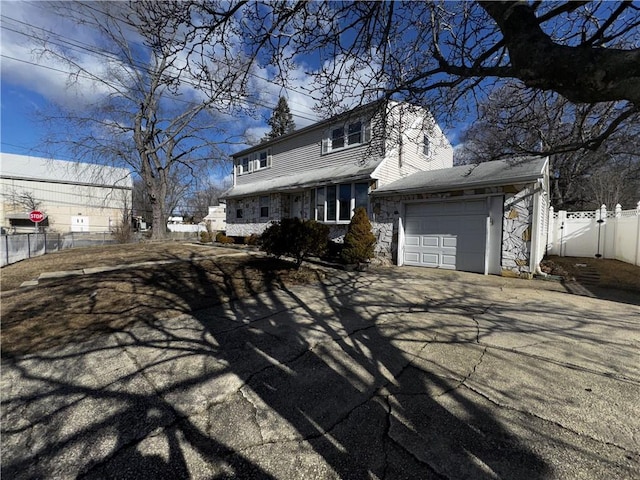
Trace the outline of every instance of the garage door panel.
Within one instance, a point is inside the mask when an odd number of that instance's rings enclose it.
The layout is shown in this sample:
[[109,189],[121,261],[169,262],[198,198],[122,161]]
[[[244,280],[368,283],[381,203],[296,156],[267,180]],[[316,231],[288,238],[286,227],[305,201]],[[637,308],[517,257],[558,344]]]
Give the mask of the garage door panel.
[[440,238],[436,236],[423,236],[421,237],[422,241],[420,242],[423,247],[440,247]]
[[442,247],[451,247],[455,248],[457,245],[457,237],[443,237],[442,240]]
[[406,211],[405,250],[404,263],[412,265],[462,270],[483,273],[485,252],[487,205],[486,200],[451,202],[407,205]]
[[409,251],[405,252],[405,263],[413,265],[418,265],[420,262],[420,254],[417,252],[407,252]]
[[422,254],[422,262],[426,265],[436,267],[439,265],[440,261],[440,256],[437,254],[433,254],[426,253]]
[[406,235],[405,238],[405,245],[408,247],[416,246],[420,246],[421,237],[412,235]]
[[456,262],[457,258],[456,255],[442,255],[441,264],[442,264],[442,268],[446,268],[455,269],[456,267]]

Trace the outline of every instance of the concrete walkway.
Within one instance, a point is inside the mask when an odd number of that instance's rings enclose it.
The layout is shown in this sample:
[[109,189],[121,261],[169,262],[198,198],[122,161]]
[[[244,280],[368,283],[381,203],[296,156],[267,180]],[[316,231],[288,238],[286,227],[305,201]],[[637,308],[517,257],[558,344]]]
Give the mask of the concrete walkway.
[[534,282],[424,269],[392,268],[359,274],[336,273],[322,285],[270,292],[253,298],[161,322],[152,320],[129,331],[108,335],[93,341],[2,362],[2,477],[16,479],[48,478],[55,479],[202,479],[209,478],[327,479],[404,478],[619,479],[640,478],[640,307],[571,295]]

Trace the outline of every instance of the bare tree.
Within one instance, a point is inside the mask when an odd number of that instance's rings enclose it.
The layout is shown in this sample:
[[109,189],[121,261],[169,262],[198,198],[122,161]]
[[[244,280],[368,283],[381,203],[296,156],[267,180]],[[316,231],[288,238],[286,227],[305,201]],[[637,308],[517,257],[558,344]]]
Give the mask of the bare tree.
[[42,204],[42,201],[38,200],[33,192],[25,190],[19,190],[15,188],[3,193],[3,195],[12,206],[15,209],[20,208],[26,211],[31,211],[38,210]]
[[[94,102],[79,101],[77,106],[59,105],[44,118],[54,131],[50,139],[52,144],[60,143],[71,147],[79,159],[128,167],[141,179],[150,206],[153,226],[152,238],[164,238],[167,216],[194,178],[203,175],[212,162],[226,157],[214,140],[224,133],[225,121],[221,114],[233,112],[242,98],[242,82],[246,71],[244,59],[238,52],[230,53],[222,35],[206,44],[196,44],[181,28],[182,18],[156,14],[153,2],[55,2],[51,6],[59,13],[99,35],[102,43],[91,52],[101,60],[104,69],[97,72],[86,66],[75,49],[56,43],[45,42],[39,53],[64,64],[72,71],[68,84],[75,86],[89,82],[97,93]],[[188,52],[191,61],[184,61]]]
[[219,205],[219,198],[225,190],[225,188],[212,182],[209,182],[195,192],[189,197],[188,204],[190,214],[191,214],[196,222],[202,221],[203,218],[207,216],[209,211],[208,207]]
[[557,94],[550,92],[531,98],[530,92],[518,84],[511,83],[493,92],[480,107],[480,118],[463,133],[463,146],[456,150],[456,163],[474,163],[503,158],[515,159],[542,151],[555,152],[551,157],[552,189],[552,202],[555,207],[566,209],[593,208],[594,190],[601,191],[603,179],[607,178],[612,181],[624,178],[628,187],[623,188],[611,187],[616,203],[626,198],[637,184],[637,178],[640,171],[640,125],[628,123],[624,128],[611,133],[596,147],[585,148],[583,136],[600,137],[605,126],[602,121],[617,107],[610,102],[595,104],[574,104]]
[[382,98],[402,99],[428,107],[441,121],[467,118],[474,105],[506,80],[518,80],[523,87],[536,94],[553,91],[576,104],[615,102],[602,119],[602,127],[596,136],[585,134],[577,147],[596,149],[610,134],[639,119],[640,97],[640,52],[637,33],[640,22],[639,8],[636,3],[625,1],[565,2],[516,2],[494,1],[462,2],[401,2],[387,1],[365,2],[251,2],[225,1],[183,2],[180,7],[194,17],[206,19],[193,27],[193,34],[203,39],[216,34],[206,31],[207,24],[217,26],[241,12],[243,20],[234,33],[243,40],[255,59],[276,72],[277,78],[286,83],[288,73],[301,55],[318,57],[323,65],[315,72],[316,80],[307,90],[316,97],[320,111],[329,115],[354,102]]

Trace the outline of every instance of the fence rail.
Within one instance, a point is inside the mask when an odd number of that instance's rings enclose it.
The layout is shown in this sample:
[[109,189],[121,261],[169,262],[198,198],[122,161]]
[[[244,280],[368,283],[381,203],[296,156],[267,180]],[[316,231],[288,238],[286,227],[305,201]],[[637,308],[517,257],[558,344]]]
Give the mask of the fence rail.
[[64,234],[54,233],[40,233],[34,233],[24,234],[2,235],[0,241],[0,266],[4,266],[10,264],[29,258],[38,256],[68,248],[92,246],[111,244],[117,243],[111,232],[99,232],[95,233],[79,232],[72,232]]
[[628,263],[640,266],[640,201],[637,208],[624,211],[619,204],[614,210],[608,211],[605,205],[593,212],[571,212],[561,211],[554,213],[551,207],[549,216],[550,222],[547,245],[547,254],[571,257],[590,257],[616,259]]

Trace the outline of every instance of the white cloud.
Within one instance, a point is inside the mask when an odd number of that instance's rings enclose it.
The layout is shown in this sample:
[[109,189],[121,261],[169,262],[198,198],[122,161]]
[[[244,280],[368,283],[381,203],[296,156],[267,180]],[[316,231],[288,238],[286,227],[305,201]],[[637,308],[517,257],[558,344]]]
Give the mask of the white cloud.
[[[83,76],[75,77],[70,76],[71,69],[63,62],[51,55],[41,53],[46,39],[49,49],[60,51],[64,41],[71,41],[83,44],[88,41],[86,34],[77,35],[78,29],[68,21],[58,17],[32,3],[26,2],[11,2],[10,10],[3,5],[2,51],[3,55],[2,81],[33,91],[56,103],[69,104],[80,102],[93,102],[109,91],[105,85]],[[105,59],[77,50],[77,63],[88,71],[100,76],[105,76]],[[65,32],[63,38],[47,32]],[[43,40],[38,41],[35,37]]]

